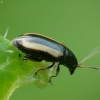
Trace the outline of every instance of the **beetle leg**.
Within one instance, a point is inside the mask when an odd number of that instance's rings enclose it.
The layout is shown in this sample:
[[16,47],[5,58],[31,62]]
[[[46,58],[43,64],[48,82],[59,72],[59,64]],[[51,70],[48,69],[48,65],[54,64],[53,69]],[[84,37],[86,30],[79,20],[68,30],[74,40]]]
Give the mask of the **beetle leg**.
[[54,61],[53,64],[46,68],[43,68],[36,71],[34,77],[36,76],[39,71],[48,69],[53,67],[55,63]]
[[35,55],[26,54],[25,53],[24,60],[28,60],[26,59],[39,62],[43,61],[42,60],[42,59],[38,57],[33,56]]
[[56,71],[56,75],[51,76],[49,82],[49,83],[53,84],[52,83],[51,81],[52,77],[57,77],[60,71],[60,70],[59,63]]
[[20,52],[18,56],[21,57],[21,56]]

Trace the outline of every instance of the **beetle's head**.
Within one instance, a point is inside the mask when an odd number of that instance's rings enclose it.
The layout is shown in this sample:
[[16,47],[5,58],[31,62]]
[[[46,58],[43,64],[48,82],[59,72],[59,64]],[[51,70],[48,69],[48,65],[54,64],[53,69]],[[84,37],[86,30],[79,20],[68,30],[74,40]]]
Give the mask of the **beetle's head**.
[[65,53],[64,60],[63,61],[63,65],[64,65],[69,69],[71,76],[73,74],[75,70],[78,65],[77,59],[76,58],[74,54],[68,49],[67,49]]

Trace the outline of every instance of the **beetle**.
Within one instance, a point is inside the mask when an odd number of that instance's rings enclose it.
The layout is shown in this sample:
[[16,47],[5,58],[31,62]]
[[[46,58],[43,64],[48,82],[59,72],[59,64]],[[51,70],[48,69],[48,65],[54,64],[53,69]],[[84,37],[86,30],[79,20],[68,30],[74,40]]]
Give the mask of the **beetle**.
[[[30,60],[40,62],[43,60],[50,62],[52,62],[52,64],[46,68],[42,68],[38,70],[35,73],[35,77],[40,70],[44,70],[54,67],[55,63],[59,63],[58,64],[56,71],[56,75],[50,77],[49,83],[50,81],[51,83],[51,78],[54,77],[58,76],[58,75],[60,71],[60,65],[63,65],[69,69],[71,75],[72,75],[77,67],[82,68],[90,68],[100,70],[100,68],[92,66],[81,66],[83,62],[95,55],[99,53],[100,51],[100,46],[99,46],[96,48],[88,55],[78,64],[77,58],[76,57],[70,49],[61,43],[53,39],[43,35],[35,33],[28,33],[21,35],[18,37],[12,40],[12,44],[21,51],[25,54],[24,57],[25,60]],[[19,53],[19,57],[21,56]]]
[[46,68],[39,69],[35,74],[36,76],[37,74],[40,70],[43,70],[51,68],[58,62],[57,68],[56,71],[56,75],[50,77],[50,81],[52,77],[56,77],[59,73],[60,69],[60,65],[63,65],[69,69],[71,75],[73,74],[75,70],[78,65],[77,59],[71,50],[61,43],[57,41],[46,36],[34,33],[28,33],[24,34],[18,37],[13,40],[12,39],[12,44],[25,54],[24,57],[24,59],[26,59],[34,61],[41,62],[43,60],[47,61],[48,62],[52,62],[52,64]]

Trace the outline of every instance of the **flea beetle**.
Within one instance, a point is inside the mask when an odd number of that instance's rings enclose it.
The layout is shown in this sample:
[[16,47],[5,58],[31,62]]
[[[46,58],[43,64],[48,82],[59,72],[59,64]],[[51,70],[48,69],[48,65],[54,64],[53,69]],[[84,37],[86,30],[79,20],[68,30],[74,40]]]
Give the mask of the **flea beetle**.
[[56,64],[54,63],[58,63],[58,65],[56,71],[56,75],[50,77],[50,81],[52,77],[56,77],[59,73],[60,69],[60,65],[63,65],[69,69],[71,75],[73,74],[77,66],[78,67],[82,67],[80,63],[78,66],[78,62],[77,59],[71,50],[67,47],[61,43],[57,41],[46,36],[34,33],[27,33],[18,37],[13,40],[12,39],[12,44],[25,54],[24,57],[24,59],[26,59],[34,61],[41,62],[43,60],[47,61],[48,62],[52,62],[52,64],[46,68],[39,69],[35,74],[36,76],[37,74],[40,70],[43,70],[51,68]]

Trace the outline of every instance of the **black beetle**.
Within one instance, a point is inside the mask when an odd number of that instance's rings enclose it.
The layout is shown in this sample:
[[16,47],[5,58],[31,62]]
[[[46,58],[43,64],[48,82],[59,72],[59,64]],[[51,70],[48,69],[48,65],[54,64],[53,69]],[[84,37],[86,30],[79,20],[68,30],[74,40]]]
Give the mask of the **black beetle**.
[[35,74],[36,76],[38,72],[38,71],[48,69],[53,67],[55,63],[59,63],[58,64],[56,72],[56,75],[50,77],[50,81],[48,82],[51,82],[51,78],[54,77],[56,77],[59,73],[60,69],[59,66],[62,65],[66,66],[69,70],[71,75],[73,74],[76,68],[76,67],[83,68],[91,68],[95,69],[100,70],[100,68],[91,66],[81,66],[82,63],[91,57],[99,53],[100,51],[100,46],[93,50],[89,55],[84,58],[82,62],[78,64],[77,58],[75,56],[72,52],[71,50],[61,43],[57,41],[43,35],[38,34],[34,33],[27,33],[18,37],[13,40],[12,39],[12,44],[25,54],[24,57],[24,59],[26,59],[34,61],[41,62],[43,60],[50,62],[52,62],[52,65],[51,65],[46,68],[39,69]]
[[54,66],[55,63],[58,62],[58,66],[56,71],[56,75],[54,76],[50,76],[52,77],[56,77],[59,73],[60,70],[59,65],[63,65],[67,67],[69,70],[71,75],[73,74],[75,70],[78,65],[78,64],[77,60],[75,56],[69,48],[68,48],[64,45],[59,42],[54,40],[50,38],[39,34],[33,33],[28,33],[23,35],[22,35],[16,38],[12,41],[12,44],[24,53],[25,53],[25,54],[24,58],[30,60],[41,62],[43,60],[50,62],[53,62],[52,65],[46,68],[39,69],[35,74],[37,74],[37,72],[41,70],[48,69]]

